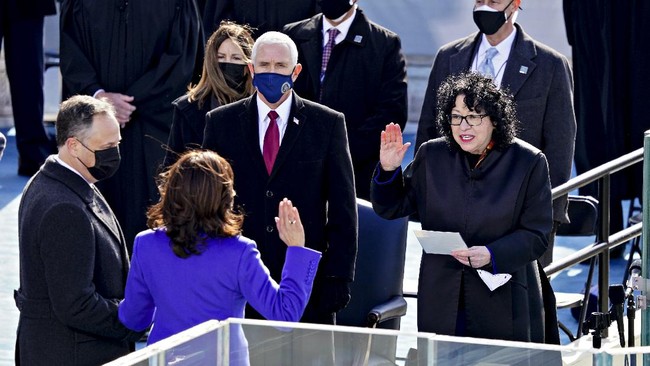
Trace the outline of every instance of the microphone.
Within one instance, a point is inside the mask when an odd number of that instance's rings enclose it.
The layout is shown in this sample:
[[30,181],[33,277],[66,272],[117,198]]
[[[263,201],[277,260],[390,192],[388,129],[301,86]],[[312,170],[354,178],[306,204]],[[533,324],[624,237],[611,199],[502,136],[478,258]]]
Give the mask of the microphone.
[[625,292],[624,288],[622,284],[613,284],[609,286],[609,298],[612,305],[609,312],[612,318],[616,320],[617,324],[620,342],[621,347],[625,347],[625,338],[624,333],[623,314],[624,308]]
[[634,287],[633,284],[635,279],[641,276],[642,266],[641,259],[637,258],[630,265],[629,273],[629,277],[627,283],[627,289],[625,293],[625,298],[631,297],[634,291]]

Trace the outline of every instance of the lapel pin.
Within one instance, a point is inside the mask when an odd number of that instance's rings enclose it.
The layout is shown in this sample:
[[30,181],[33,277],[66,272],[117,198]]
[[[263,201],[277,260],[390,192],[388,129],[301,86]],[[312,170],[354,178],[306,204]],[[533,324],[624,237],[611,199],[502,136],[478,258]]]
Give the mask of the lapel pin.
[[300,124],[300,120],[299,122],[298,118],[294,117],[293,120],[293,122],[297,125],[299,125]]
[[525,74],[523,75],[527,74],[528,68],[527,66],[520,66],[519,73],[521,74]]
[[363,38],[361,35],[356,35],[354,38],[354,42],[357,43],[361,43],[361,42]]

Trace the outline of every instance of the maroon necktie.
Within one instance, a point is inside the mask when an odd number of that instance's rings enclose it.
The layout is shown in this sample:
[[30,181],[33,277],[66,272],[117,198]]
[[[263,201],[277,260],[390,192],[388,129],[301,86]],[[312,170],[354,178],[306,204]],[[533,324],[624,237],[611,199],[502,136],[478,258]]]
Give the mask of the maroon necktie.
[[264,139],[263,150],[263,156],[267,171],[270,176],[273,166],[274,162],[278,153],[279,147],[279,129],[277,125],[277,119],[278,115],[276,111],[271,110],[268,114],[270,120],[269,125],[266,131]]
[[337,28],[331,28],[327,31],[329,35],[328,41],[323,49],[321,70],[320,73],[320,80],[321,86],[320,90],[319,101],[322,100],[323,91],[322,87],[325,75],[327,68],[328,62],[330,58],[332,50],[335,45],[336,38],[340,32]]

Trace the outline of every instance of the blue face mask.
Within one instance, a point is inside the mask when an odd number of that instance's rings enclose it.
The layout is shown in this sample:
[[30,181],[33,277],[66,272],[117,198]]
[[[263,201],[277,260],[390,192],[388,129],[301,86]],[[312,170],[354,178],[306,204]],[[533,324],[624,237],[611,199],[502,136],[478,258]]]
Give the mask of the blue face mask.
[[269,103],[275,104],[285,93],[293,88],[292,72],[290,75],[285,75],[274,73],[255,73],[253,80],[253,84]]

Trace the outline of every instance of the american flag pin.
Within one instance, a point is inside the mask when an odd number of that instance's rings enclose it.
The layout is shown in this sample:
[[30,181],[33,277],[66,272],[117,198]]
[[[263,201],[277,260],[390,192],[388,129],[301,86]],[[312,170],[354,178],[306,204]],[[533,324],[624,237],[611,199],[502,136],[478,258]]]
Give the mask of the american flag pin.
[[293,120],[293,122],[297,125],[299,125],[300,121],[299,122],[298,118],[294,117]]
[[527,66],[520,66],[519,73],[522,74],[527,74],[528,68]]
[[360,35],[356,35],[354,39],[354,42],[357,43],[361,43],[361,42],[363,38],[364,37]]

